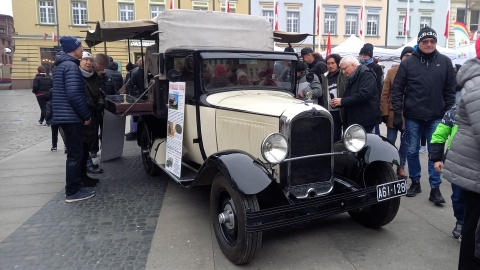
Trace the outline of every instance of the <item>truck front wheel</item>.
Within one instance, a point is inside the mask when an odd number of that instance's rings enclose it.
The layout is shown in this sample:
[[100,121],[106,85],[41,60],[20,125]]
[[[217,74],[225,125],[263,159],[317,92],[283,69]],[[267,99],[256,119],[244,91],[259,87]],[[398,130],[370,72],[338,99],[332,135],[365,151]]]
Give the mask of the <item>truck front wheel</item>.
[[149,135],[148,129],[146,127],[142,130],[140,140],[141,151],[142,163],[145,171],[148,175],[153,176],[158,175],[161,171],[160,169],[154,162],[150,157],[150,154],[152,142]]

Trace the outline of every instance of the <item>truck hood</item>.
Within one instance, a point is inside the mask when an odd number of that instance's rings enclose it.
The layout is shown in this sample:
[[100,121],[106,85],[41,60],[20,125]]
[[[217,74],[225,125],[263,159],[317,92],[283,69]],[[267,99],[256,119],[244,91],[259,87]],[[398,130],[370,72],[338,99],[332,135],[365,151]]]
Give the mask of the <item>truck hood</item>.
[[246,90],[244,91],[234,91],[218,93],[209,95],[206,100],[211,105],[222,108],[242,111],[278,117],[288,108],[299,104],[303,104],[304,101],[293,98],[291,94],[285,92],[260,90]]

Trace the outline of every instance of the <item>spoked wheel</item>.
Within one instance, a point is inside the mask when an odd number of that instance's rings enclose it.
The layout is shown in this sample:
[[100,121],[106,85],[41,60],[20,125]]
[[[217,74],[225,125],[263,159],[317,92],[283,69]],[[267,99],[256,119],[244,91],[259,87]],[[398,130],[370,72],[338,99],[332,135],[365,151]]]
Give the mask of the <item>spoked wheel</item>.
[[146,128],[145,127],[141,133],[140,141],[141,151],[142,163],[145,171],[148,175],[153,176],[157,175],[160,173],[160,169],[154,162],[150,157],[150,154],[152,143],[149,136],[148,129]]
[[[349,215],[357,222],[367,227],[374,228],[379,228],[391,222],[395,217],[399,209],[400,203],[400,197],[396,197],[379,203],[366,208],[360,211],[357,210],[349,211]],[[389,164],[384,162],[373,164],[373,168],[368,168],[365,177],[368,186],[374,186],[390,182],[397,181],[397,176]]]
[[246,210],[249,209],[256,211],[260,209],[255,195],[244,195],[235,190],[224,176],[219,173],[214,178],[211,190],[210,201],[211,219],[216,238],[221,250],[228,259],[233,263],[238,265],[247,263],[251,261],[261,246],[262,238],[262,232],[251,233],[246,231]]

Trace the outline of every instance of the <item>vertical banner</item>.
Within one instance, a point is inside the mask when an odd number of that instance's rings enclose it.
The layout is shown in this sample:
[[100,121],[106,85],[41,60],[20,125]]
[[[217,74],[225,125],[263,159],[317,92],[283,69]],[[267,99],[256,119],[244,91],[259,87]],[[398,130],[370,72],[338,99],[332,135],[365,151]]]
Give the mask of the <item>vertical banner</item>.
[[185,82],[170,82],[169,85],[168,114],[167,129],[166,152],[166,160],[165,169],[169,172],[180,178],[181,176],[182,147],[183,143],[184,112],[185,106]]
[[455,22],[454,25],[455,48],[455,49],[457,53],[457,59],[468,59],[470,58],[469,51],[470,44],[470,40],[467,28],[466,27],[463,23],[459,22]]
[[448,43],[450,27],[450,1],[448,1],[447,11],[446,16],[445,28],[444,35],[446,38],[446,46],[444,47],[448,48]]

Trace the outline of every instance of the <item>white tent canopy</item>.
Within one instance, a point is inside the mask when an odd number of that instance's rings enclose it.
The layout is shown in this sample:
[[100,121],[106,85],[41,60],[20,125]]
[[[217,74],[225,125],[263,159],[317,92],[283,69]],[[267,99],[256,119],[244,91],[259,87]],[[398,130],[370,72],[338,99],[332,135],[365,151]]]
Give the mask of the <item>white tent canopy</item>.
[[[331,52],[337,54],[341,55],[342,57],[348,55],[358,55],[361,49],[365,43],[353,34],[349,38],[337,46],[332,48]],[[373,56],[379,58],[380,61],[385,61],[394,58],[399,58],[400,53],[397,54],[395,50],[387,49],[386,48],[374,47]],[[320,54],[325,55],[325,51]]]

